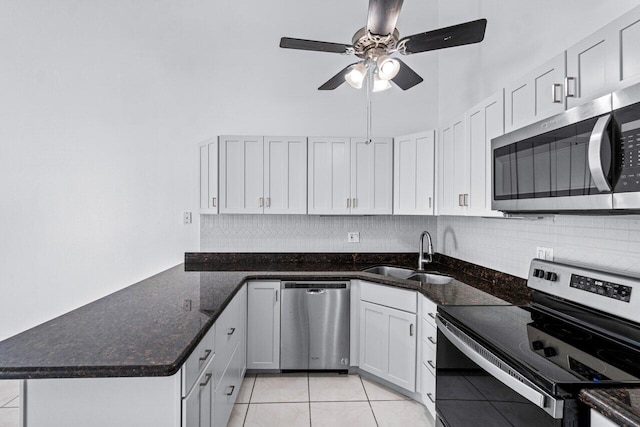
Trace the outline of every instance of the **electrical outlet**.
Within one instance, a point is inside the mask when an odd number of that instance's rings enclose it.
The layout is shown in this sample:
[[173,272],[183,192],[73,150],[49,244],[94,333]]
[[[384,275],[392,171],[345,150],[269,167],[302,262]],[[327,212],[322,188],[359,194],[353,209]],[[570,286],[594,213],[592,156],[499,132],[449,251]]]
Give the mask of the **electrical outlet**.
[[537,247],[536,250],[536,258],[546,260],[553,261],[554,256],[553,253],[553,248],[541,247]]
[[351,243],[359,243],[360,241],[360,239],[359,232],[349,232],[348,235],[348,242]]
[[184,224],[191,224],[192,222],[192,213],[190,212],[184,212],[183,219]]
[[554,259],[554,253],[553,248],[546,248],[545,259],[549,261],[553,261]]

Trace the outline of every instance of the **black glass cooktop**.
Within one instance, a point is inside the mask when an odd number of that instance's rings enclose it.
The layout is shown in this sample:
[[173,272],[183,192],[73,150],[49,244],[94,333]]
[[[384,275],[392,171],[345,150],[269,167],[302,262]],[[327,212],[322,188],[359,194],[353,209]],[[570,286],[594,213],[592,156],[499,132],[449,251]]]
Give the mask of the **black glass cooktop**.
[[489,350],[546,390],[555,394],[557,385],[565,389],[569,386],[610,385],[621,383],[640,385],[640,341],[635,341],[640,335],[638,329],[629,333],[633,326],[625,325],[626,340],[615,339],[602,333],[602,327],[590,328],[530,306],[439,306],[438,311],[440,316],[449,321]]

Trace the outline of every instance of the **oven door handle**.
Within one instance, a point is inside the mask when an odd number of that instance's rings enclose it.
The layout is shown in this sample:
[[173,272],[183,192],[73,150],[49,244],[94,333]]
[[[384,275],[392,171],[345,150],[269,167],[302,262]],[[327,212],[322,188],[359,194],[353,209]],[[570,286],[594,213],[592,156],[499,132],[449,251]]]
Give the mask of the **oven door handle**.
[[[503,361],[450,323],[438,317],[436,321],[439,329],[453,345],[481,368],[508,387],[537,406],[544,410],[556,419],[561,419],[563,410],[563,402],[555,399],[551,396],[539,390],[533,388],[533,384],[520,376],[517,371]],[[472,348],[467,342],[474,343]],[[527,385],[523,380],[531,383]]]
[[591,134],[588,146],[588,163],[592,179],[598,190],[602,192],[611,192],[611,185],[608,180],[604,168],[611,165],[611,145],[609,135],[607,132],[607,128],[611,120],[611,113],[598,119]]

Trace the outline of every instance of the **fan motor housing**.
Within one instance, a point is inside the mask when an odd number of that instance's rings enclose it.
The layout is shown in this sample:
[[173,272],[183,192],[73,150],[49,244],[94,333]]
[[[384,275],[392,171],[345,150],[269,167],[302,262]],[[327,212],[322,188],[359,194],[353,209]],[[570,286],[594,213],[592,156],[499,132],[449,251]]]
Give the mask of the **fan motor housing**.
[[392,34],[384,35],[380,35],[372,34],[365,26],[355,33],[352,39],[352,43],[355,55],[363,59],[375,60],[381,55],[388,54],[390,50],[394,49],[399,38],[399,32],[395,28]]

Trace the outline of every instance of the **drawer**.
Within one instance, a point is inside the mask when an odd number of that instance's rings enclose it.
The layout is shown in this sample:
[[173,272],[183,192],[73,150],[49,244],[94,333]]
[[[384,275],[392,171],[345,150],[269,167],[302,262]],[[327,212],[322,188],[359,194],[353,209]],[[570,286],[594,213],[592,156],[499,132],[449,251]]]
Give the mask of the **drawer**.
[[421,333],[422,339],[430,344],[435,348],[437,341],[437,330],[435,326],[431,324],[428,320],[423,318],[422,321],[422,329]]
[[244,317],[245,310],[242,305],[246,306],[246,288],[235,296],[216,321],[215,340],[215,345],[216,357],[214,373],[215,384],[218,384],[224,371],[227,366],[236,347],[244,339],[246,319]]
[[416,292],[404,290],[382,285],[378,285],[362,282],[360,290],[360,299],[365,301],[413,313],[416,313],[417,309]]
[[435,376],[436,356],[436,348],[432,344],[427,341],[423,340],[422,343],[422,362],[424,366],[426,366]]
[[437,304],[426,297],[422,296],[422,310],[423,318],[431,323],[436,328],[435,318],[437,311]]
[[242,359],[241,355],[242,347],[239,343],[235,349],[230,361],[223,373],[220,380],[216,385],[214,403],[214,426],[226,426],[241,387],[242,379]]
[[186,397],[189,392],[200,375],[205,366],[214,358],[215,348],[215,325],[213,325],[193,351],[183,366],[182,371],[182,397]]
[[436,378],[429,370],[424,364],[421,368],[422,382],[422,398],[423,402],[435,420],[436,411],[435,413],[436,387]]

